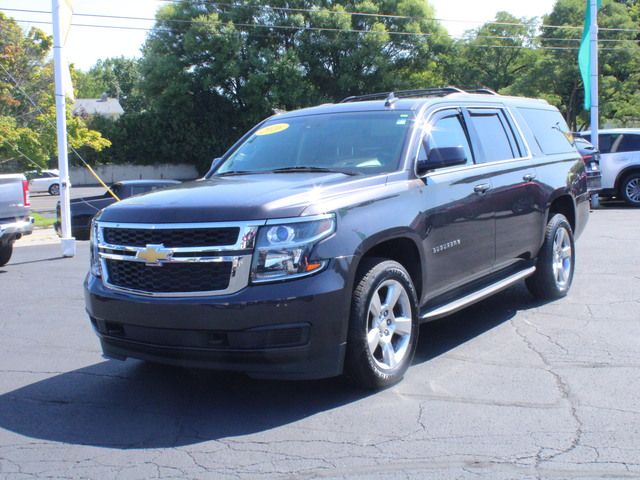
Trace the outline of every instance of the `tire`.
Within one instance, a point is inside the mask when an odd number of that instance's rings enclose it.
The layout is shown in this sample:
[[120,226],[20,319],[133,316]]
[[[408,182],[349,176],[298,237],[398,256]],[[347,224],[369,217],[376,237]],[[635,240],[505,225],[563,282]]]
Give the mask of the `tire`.
[[541,300],[552,300],[566,296],[570,288],[573,278],[575,267],[575,244],[572,229],[565,216],[561,214],[555,214],[548,222],[545,232],[545,239],[538,256],[535,273],[526,279],[526,285],[531,294]]
[[357,386],[372,389],[386,388],[400,381],[413,359],[417,343],[419,328],[417,295],[411,278],[403,266],[394,261],[378,258],[364,260],[359,270],[360,274],[357,278],[353,295],[347,342],[345,372]]
[[59,185],[58,183],[54,183],[49,187],[48,192],[50,195],[55,196],[59,195]]
[[12,255],[13,247],[13,243],[9,243],[4,245],[0,246],[0,267],[6,265],[9,261]]
[[640,172],[635,172],[625,177],[621,184],[620,189],[620,196],[624,199],[626,203],[634,207],[640,207]]

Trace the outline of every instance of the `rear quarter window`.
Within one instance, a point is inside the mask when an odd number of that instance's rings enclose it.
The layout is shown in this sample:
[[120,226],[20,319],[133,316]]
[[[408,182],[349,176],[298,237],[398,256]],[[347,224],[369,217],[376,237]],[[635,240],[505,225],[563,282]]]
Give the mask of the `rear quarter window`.
[[529,126],[538,145],[545,155],[575,152],[575,148],[572,135],[562,115],[556,110],[539,109],[519,107],[518,110]]
[[616,152],[636,152],[640,151],[640,134],[629,134],[625,133],[616,150]]

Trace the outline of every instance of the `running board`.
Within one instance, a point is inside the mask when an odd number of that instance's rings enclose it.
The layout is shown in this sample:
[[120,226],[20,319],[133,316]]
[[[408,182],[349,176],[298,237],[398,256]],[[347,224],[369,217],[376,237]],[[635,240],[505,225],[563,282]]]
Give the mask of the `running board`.
[[530,276],[536,271],[536,267],[534,266],[514,274],[473,293],[444,305],[440,306],[421,314],[419,318],[423,321],[434,320],[456,312],[470,305],[485,299],[494,294],[511,286],[521,280]]

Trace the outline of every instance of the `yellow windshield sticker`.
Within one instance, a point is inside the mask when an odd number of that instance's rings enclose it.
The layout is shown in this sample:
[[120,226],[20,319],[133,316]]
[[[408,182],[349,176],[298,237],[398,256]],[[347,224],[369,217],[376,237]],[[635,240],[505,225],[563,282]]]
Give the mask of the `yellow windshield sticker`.
[[278,123],[280,124],[275,124],[262,128],[255,133],[255,135],[260,136],[269,135],[281,132],[289,128],[289,124],[285,123]]

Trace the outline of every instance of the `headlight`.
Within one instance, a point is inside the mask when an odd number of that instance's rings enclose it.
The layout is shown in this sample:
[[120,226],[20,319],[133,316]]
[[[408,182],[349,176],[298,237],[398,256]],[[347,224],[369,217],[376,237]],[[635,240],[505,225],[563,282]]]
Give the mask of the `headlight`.
[[98,243],[98,227],[97,223],[94,218],[91,223],[90,236],[90,268],[91,274],[97,277],[101,277],[101,266],[99,254]]
[[260,228],[253,257],[251,278],[254,283],[266,282],[305,276],[322,270],[327,264],[327,260],[310,258],[310,254],[313,248],[317,243],[331,235],[335,230],[335,216],[331,214],[313,218],[308,221],[302,219],[294,221],[268,225]]

